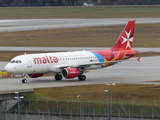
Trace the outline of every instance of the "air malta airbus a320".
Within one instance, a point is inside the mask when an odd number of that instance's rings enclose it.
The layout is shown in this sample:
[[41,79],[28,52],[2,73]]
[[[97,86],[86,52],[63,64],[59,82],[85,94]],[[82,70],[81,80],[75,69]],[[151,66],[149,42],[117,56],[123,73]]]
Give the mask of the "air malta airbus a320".
[[[129,21],[128,23],[120,35],[117,41],[114,46],[110,49],[106,50],[99,50],[85,51],[65,52],[51,53],[31,54],[26,54],[14,57],[5,67],[5,70],[10,73],[17,74],[22,74],[27,75],[32,78],[40,77],[41,76],[47,73],[56,73],[55,78],[55,80],[62,80],[62,76],[69,79],[73,78],[78,77],[79,80],[85,80],[86,76],[84,75],[84,71],[89,70],[104,68],[126,60],[138,54],[139,52],[132,49],[133,36],[134,34],[135,21]],[[25,76],[21,83],[26,83],[27,81],[26,77]]]

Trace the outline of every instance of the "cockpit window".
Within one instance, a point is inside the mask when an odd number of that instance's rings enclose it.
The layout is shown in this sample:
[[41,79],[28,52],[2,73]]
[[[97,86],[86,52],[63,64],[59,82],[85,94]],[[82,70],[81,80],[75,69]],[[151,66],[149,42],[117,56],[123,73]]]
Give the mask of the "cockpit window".
[[19,60],[13,60],[11,61],[9,62],[11,63],[23,63]]
[[15,61],[10,61],[10,63],[15,63]]

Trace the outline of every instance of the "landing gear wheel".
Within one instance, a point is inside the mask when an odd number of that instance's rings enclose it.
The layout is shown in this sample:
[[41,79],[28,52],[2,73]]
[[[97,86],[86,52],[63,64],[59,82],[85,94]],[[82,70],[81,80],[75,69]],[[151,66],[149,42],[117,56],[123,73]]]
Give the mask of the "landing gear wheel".
[[79,81],[83,81],[86,80],[86,76],[84,75],[79,75],[78,77]]
[[62,80],[62,75],[55,75],[55,80]]
[[27,79],[25,77],[23,80],[22,78],[22,83],[27,83]]

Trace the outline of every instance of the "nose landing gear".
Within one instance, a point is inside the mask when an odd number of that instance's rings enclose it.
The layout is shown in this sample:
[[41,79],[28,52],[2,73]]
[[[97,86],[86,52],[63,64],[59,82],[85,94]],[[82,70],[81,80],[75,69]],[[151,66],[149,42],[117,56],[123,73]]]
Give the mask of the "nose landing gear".
[[25,77],[23,80],[22,78],[22,83],[27,83],[27,79]]
[[26,74],[23,74],[24,78],[23,80],[22,78],[22,83],[27,83]]

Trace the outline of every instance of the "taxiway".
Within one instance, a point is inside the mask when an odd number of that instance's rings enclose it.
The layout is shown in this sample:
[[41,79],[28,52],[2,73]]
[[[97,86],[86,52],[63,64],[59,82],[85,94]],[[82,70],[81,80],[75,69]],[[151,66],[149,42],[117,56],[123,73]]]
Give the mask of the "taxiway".
[[109,82],[121,83],[136,84],[153,84],[160,85],[160,82],[148,82],[151,81],[160,80],[160,56],[155,56],[153,57],[142,57],[140,62],[137,61],[136,58],[133,58],[133,60],[122,62],[112,66],[106,68],[93,71],[90,71],[92,72],[84,74],[87,76],[87,80],[85,81],[78,81],[77,78],[71,79],[64,79],[61,81],[55,81],[53,76],[48,77],[32,78],[28,78],[28,83],[24,84],[21,81],[22,78],[1,78],[0,81],[0,91],[16,90],[25,89],[39,88],[48,87],[68,86],[78,85],[97,84],[105,84]]
[[98,26],[103,26],[120,25],[124,25],[130,20],[136,20],[136,24],[147,24],[160,23],[160,18],[112,18],[114,19],[109,18],[105,18],[103,19],[30,19],[6,20],[0,20],[0,32],[18,31],[36,30],[52,29],[69,28],[85,27]]

